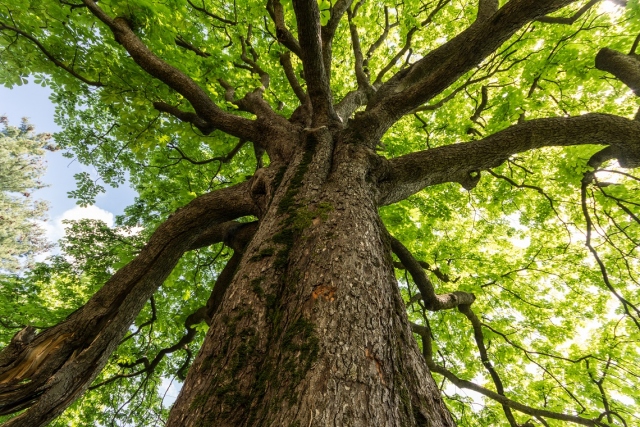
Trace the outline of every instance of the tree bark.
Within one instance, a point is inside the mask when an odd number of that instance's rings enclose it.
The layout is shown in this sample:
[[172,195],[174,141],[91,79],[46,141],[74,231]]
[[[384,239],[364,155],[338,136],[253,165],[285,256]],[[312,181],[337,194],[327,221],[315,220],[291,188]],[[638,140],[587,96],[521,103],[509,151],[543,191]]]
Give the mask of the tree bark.
[[168,426],[322,426],[333,425],[368,426],[454,426],[453,422],[412,336],[394,274],[389,240],[377,213],[375,182],[370,178],[371,167],[377,156],[364,146],[337,144],[334,153],[331,133],[323,127],[303,133],[300,145],[304,147],[286,170],[274,197],[212,323],[202,348],[192,367],[168,421]]
[[0,414],[8,414],[29,407],[29,410],[3,424],[8,427],[32,427],[46,424],[57,416],[85,391],[100,371],[144,305],[170,273],[184,252],[211,242],[223,240],[228,229],[233,229],[237,224],[223,221],[256,213],[255,205],[249,195],[251,181],[201,196],[176,212],[159,227],[136,258],[113,275],[109,281],[82,307],[70,315],[61,323],[34,336],[30,329],[16,335],[10,346],[0,352]]
[[602,48],[596,57],[595,63],[597,68],[611,73],[629,87],[636,95],[640,95],[640,61],[637,55],[633,54],[627,55],[609,48]]

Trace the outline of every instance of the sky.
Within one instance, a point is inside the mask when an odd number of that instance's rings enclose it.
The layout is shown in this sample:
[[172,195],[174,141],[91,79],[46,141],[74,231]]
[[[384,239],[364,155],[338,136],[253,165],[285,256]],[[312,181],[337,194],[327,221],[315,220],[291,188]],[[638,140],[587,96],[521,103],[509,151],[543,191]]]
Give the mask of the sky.
[[[96,176],[93,168],[82,165],[75,160],[63,157],[61,151],[46,152],[47,170],[42,180],[49,186],[34,192],[35,197],[49,202],[49,220],[43,225],[47,232],[49,239],[55,242],[65,233],[61,221],[67,219],[74,220],[84,218],[100,219],[106,222],[109,226],[113,226],[115,216],[123,213],[124,208],[132,203],[136,194],[127,184],[118,188],[104,187],[108,191],[97,196],[95,205],[84,208],[77,206],[74,199],[69,198],[67,193],[77,188],[73,174],[86,171]],[[61,128],[54,123],[54,106],[49,99],[51,91],[34,83],[30,83],[22,86],[17,86],[12,89],[0,87],[0,115],[8,116],[10,125],[19,125],[22,117],[28,117],[38,133],[43,132],[54,133]]]

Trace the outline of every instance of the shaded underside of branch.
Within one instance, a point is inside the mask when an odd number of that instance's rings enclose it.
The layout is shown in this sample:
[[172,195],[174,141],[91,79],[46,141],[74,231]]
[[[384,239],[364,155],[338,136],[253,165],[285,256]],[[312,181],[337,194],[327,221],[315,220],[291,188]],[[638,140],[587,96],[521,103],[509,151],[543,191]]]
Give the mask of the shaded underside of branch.
[[635,167],[640,165],[640,123],[622,117],[604,114],[593,113],[581,116],[565,118],[561,117],[531,120],[508,128],[481,140],[450,145],[412,153],[388,161],[384,177],[380,180],[380,204],[385,205],[397,202],[426,187],[447,182],[457,182],[470,189],[478,182],[480,171],[499,166],[512,155],[533,149],[551,146],[567,146],[587,144],[610,145],[616,152],[616,157],[622,167]]

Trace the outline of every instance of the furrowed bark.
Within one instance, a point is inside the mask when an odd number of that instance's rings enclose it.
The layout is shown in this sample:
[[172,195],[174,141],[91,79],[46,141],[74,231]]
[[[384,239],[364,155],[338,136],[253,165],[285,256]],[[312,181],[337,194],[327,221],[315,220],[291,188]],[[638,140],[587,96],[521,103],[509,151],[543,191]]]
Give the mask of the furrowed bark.
[[357,118],[351,126],[353,135],[371,146],[376,143],[393,124],[403,116],[432,99],[452,84],[464,74],[480,63],[527,23],[539,17],[555,11],[577,0],[511,0],[487,19],[477,22],[445,44],[429,53],[408,69],[399,72],[380,87],[376,95],[368,105],[366,113]]
[[468,189],[473,188],[478,181],[480,171],[499,166],[512,155],[533,149],[550,146],[566,146],[586,144],[608,145],[617,150],[616,157],[622,167],[637,167],[640,163],[640,123],[622,117],[605,114],[593,113],[581,116],[566,118],[559,117],[533,120],[515,125],[481,140],[450,145],[412,153],[387,161],[385,173],[380,182],[380,204],[385,205],[397,202],[427,187],[447,182],[458,182]]
[[320,16],[317,1],[313,0],[294,0],[293,4],[298,26],[298,34],[301,50],[301,56],[308,93],[313,109],[313,117],[312,122],[314,127],[325,125],[334,120],[336,117],[333,107],[331,91],[327,74],[323,60]]
[[120,270],[82,307],[70,315],[65,321],[30,338],[26,345],[22,345],[19,352],[12,351],[10,357],[0,352],[0,413],[7,414],[29,407],[26,412],[4,424],[5,427],[31,427],[44,425],[57,416],[85,391],[104,365],[146,302],[169,274],[184,252],[213,240],[215,236],[222,237],[233,223],[223,223],[234,218],[257,213],[250,195],[251,181],[198,197],[169,217],[154,233],[145,247],[136,258]]
[[167,425],[184,427],[213,424],[219,427],[268,425],[317,427],[336,424],[355,426],[426,426],[441,427],[454,425],[410,333],[403,303],[397,288],[387,235],[377,214],[374,182],[366,178],[377,156],[365,147],[352,144],[333,144],[341,138],[324,127],[303,133],[295,160],[283,170],[283,178],[278,188],[254,238],[249,244],[237,273],[212,321],[210,329],[170,415]]

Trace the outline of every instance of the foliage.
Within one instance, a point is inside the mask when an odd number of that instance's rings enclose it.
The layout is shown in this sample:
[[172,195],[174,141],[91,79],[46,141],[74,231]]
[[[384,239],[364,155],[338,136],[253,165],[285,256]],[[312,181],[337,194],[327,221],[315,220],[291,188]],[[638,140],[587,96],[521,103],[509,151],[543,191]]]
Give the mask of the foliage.
[[0,134],[0,270],[9,271],[18,270],[29,262],[34,254],[47,250],[49,246],[44,235],[44,231],[36,222],[40,220],[46,220],[47,203],[32,198],[31,193],[44,186],[39,179],[43,173],[45,167],[43,158],[45,149],[53,150],[49,134],[33,134],[34,129],[25,118],[19,127],[9,125],[6,117],[0,117],[0,123],[4,124],[4,129]]
[[[489,360],[481,360],[471,322],[458,310],[427,312],[412,277],[403,269],[396,270],[411,322],[429,329],[433,361],[459,377],[491,390],[504,386],[504,395],[529,407],[605,421],[612,426],[639,425],[640,287],[638,249],[640,238],[640,177],[611,160],[592,168],[588,160],[602,147],[544,148],[517,154],[485,173],[471,192],[452,182],[430,187],[402,201],[380,209],[386,228],[422,261],[439,294],[458,290],[475,293],[474,311],[479,316]],[[150,234],[176,210],[202,194],[246,181],[262,159],[249,145],[219,130],[207,133],[153,107],[159,101],[193,112],[188,100],[138,66],[104,26],[80,4],[21,0],[4,3],[0,16],[0,81],[9,86],[23,83],[28,74],[54,90],[57,120],[64,130],[55,139],[68,155],[95,167],[105,184],[120,185],[127,177],[139,196],[118,220],[116,230],[88,220],[74,225],[62,246],[67,257],[33,269],[21,280],[6,278],[0,286],[3,344],[23,325],[52,326],[85,301],[112,273],[132,259]],[[381,139],[377,153],[387,158],[483,138],[527,120],[599,112],[632,118],[639,106],[638,98],[622,83],[592,65],[600,47],[629,51],[640,32],[640,4],[633,0],[624,8],[609,1],[595,2],[583,13],[577,13],[588,2],[576,2],[553,16],[578,18],[569,25],[535,21],[526,25],[488,57],[429,102],[401,118]],[[156,54],[194,80],[224,111],[252,118],[236,101],[262,85],[261,71],[271,78],[263,97],[280,116],[290,117],[300,104],[280,65],[287,48],[281,43],[263,1],[221,2],[102,0],[98,4],[110,17],[125,16],[137,36]],[[185,368],[203,341],[206,324],[197,324],[197,337],[178,351],[165,354],[151,373],[141,367],[183,337],[186,318],[206,303],[210,289],[232,252],[220,244],[187,253],[141,313],[88,394],[71,406],[53,425],[163,425],[171,400],[165,396],[169,381],[179,385]],[[478,1],[406,1],[400,2],[359,2],[349,10],[365,54],[365,73],[383,81],[464,31],[476,18]],[[504,408],[496,401],[461,389],[439,374],[435,375],[450,409],[460,426],[510,426]],[[332,94],[336,103],[357,86],[350,30],[346,18],[338,27],[333,45]],[[26,136],[28,128],[7,128],[1,141],[31,142],[35,155],[46,140]],[[569,422],[515,413],[518,425],[563,426]],[[80,177],[79,201],[88,204],[100,190]],[[326,25],[337,2],[321,1],[321,22]],[[289,2],[283,2],[284,17],[295,34],[294,10]],[[302,61],[291,55],[294,75],[303,76]],[[28,175],[24,189],[36,187],[36,175]],[[368,49],[387,32],[378,49]],[[225,86],[235,88],[234,102]],[[40,215],[30,206],[29,217]]]

